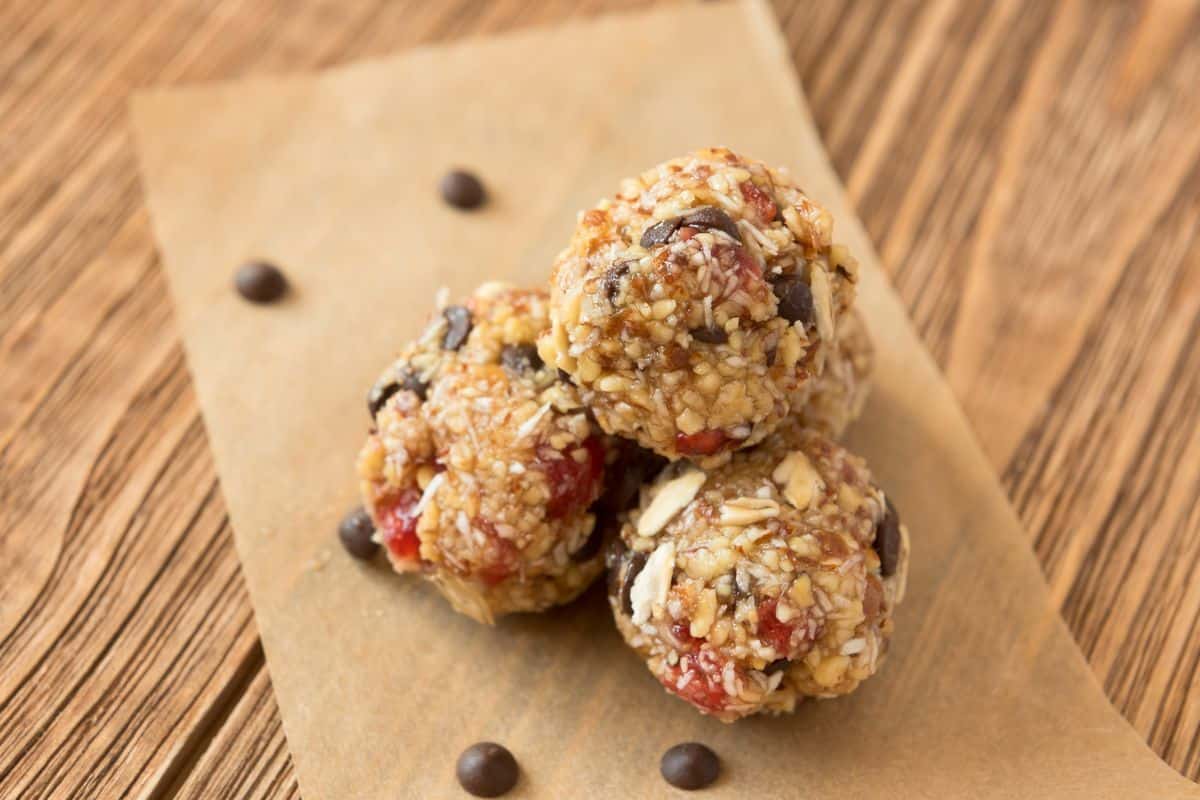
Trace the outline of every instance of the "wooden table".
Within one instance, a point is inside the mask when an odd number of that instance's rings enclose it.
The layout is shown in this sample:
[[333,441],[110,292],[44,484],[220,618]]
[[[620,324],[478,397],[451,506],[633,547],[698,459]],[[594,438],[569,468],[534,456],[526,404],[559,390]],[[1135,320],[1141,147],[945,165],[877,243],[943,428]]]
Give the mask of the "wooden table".
[[[1200,368],[1200,15],[1196,2],[780,2],[775,5],[828,147],[924,339],[947,374],[1030,533],[1062,612],[1114,703],[1170,763],[1193,778],[1200,774]],[[298,793],[203,428],[172,318],[138,182],[124,101],[135,87],[309,69],[437,41],[599,13],[598,3],[284,1],[50,0],[0,4],[0,797],[292,797]]]

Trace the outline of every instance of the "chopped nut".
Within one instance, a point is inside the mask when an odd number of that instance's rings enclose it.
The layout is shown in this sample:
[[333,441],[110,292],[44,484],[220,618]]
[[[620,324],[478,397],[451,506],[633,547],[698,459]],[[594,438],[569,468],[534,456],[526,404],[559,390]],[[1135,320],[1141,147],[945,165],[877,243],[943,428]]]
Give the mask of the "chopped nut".
[[797,450],[789,453],[773,471],[772,478],[779,485],[784,496],[798,510],[806,510],[812,501],[825,485],[805,454]]
[[438,472],[431,466],[426,464],[419,467],[416,474],[418,486],[420,489],[424,490],[432,479]]
[[842,655],[835,655],[821,661],[813,670],[813,678],[820,685],[824,687],[832,687],[840,682],[849,665],[849,657]]
[[857,511],[861,507],[863,500],[861,493],[853,487],[848,484],[844,484],[839,487],[838,500],[839,506],[844,510],[851,512]]
[[810,287],[812,291],[819,335],[824,341],[833,342],[835,335],[834,320],[832,306],[832,295],[828,275],[822,267],[814,263],[810,271]]
[[812,591],[811,580],[808,575],[802,573],[793,583],[787,594],[789,599],[799,608],[806,608],[812,605],[814,601]]
[[705,428],[705,419],[691,409],[686,409],[676,417],[676,425],[681,432],[687,435],[691,435],[697,433]]
[[635,625],[642,625],[650,619],[654,606],[665,604],[670,587],[674,569],[675,549],[673,542],[665,542],[658,547],[647,560],[644,567],[638,574],[631,588],[630,598],[633,609],[632,620]]
[[708,477],[702,470],[692,470],[660,486],[649,504],[637,522],[637,532],[639,536],[649,537],[658,533],[674,515],[690,503]]
[[796,610],[780,599],[775,608],[775,616],[778,621],[782,623],[787,623],[797,616]]
[[715,618],[717,603],[716,592],[712,589],[706,589],[701,592],[688,630],[693,637],[702,638],[706,636],[711,628]]
[[578,359],[577,367],[579,381],[590,384],[600,377],[602,370],[600,365],[593,359],[585,354]]
[[780,512],[780,506],[773,500],[755,497],[739,497],[727,501],[723,504],[720,513],[720,524],[724,526],[733,526],[744,527],[760,521],[778,516]]
[[599,391],[612,393],[622,391],[628,387],[628,380],[621,376],[612,374],[602,376],[595,384]]

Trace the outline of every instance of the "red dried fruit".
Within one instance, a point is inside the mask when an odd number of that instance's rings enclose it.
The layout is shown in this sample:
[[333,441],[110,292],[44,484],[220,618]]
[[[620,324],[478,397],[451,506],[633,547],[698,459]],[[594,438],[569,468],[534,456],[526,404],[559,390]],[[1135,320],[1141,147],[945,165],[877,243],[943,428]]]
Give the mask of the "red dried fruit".
[[742,278],[743,285],[748,288],[752,288],[762,282],[762,269],[760,265],[750,252],[745,247],[737,247],[735,253],[738,270]]
[[724,431],[717,429],[713,430],[704,430],[689,435],[682,433],[676,434],[676,447],[681,454],[691,456],[701,456],[710,455],[719,451],[729,438]]
[[416,532],[419,515],[414,511],[422,495],[419,489],[412,487],[386,496],[376,503],[375,510],[385,544],[396,559],[415,561],[419,559],[420,541]]
[[701,643],[703,639],[693,637],[690,633],[690,620],[684,619],[673,622],[670,628],[671,634],[682,647],[690,649]]
[[758,618],[758,636],[765,642],[771,644],[779,654],[786,656],[791,651],[791,636],[796,626],[779,621],[776,616],[775,611],[777,604],[777,599],[773,598],[762,602],[757,606]]
[[745,181],[738,185],[742,195],[746,202],[752,205],[760,219],[764,222],[770,222],[774,220],[778,213],[777,205],[771,197],[764,191],[751,181]]
[[583,462],[577,461],[571,452],[559,453],[549,448],[539,449],[538,468],[544,472],[550,485],[551,496],[547,504],[547,515],[553,519],[558,519],[587,507],[598,497],[604,470],[605,452],[600,437],[592,435],[581,444],[587,455]]
[[[705,713],[718,712],[724,709],[730,698],[725,692],[723,679],[724,661],[710,650],[703,649],[697,653],[687,653],[681,657],[678,665],[665,671],[660,680],[667,690],[687,701]],[[678,685],[686,678],[682,688]]]

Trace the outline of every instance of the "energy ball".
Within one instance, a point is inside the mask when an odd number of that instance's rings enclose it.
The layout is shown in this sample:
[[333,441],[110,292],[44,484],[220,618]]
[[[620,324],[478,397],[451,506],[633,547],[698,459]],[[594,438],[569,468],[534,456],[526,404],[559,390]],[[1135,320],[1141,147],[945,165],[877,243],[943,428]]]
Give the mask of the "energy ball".
[[729,464],[707,472],[683,461],[669,466],[644,493],[609,550],[609,599],[620,632],[666,689],[705,713],[727,722],[759,712],[791,712],[800,697],[832,697],[849,693],[879,668],[893,630],[893,613],[904,593],[909,554],[909,534],[862,460],[819,432],[788,423],[753,450],[736,453]]
[[362,496],[393,566],[400,572],[418,572],[431,579],[456,610],[486,624],[509,612],[537,611],[572,600],[604,569],[601,542],[593,539],[595,516],[590,509],[601,493],[608,454],[607,438],[589,421],[575,388],[539,358],[534,342],[549,324],[546,292],[487,283],[460,305],[442,306],[419,336],[383,374],[367,396],[373,427],[358,459]]
[[835,439],[840,439],[849,425],[861,415],[870,391],[870,377],[874,364],[874,349],[864,322],[857,310],[852,309],[842,318],[835,348],[831,349],[823,371],[807,390],[807,397],[796,403],[799,420],[803,426],[813,428]]
[[555,260],[551,283],[551,329],[538,342],[543,360],[569,374],[604,431],[629,438],[669,459],[689,458],[706,467],[726,462],[731,451],[757,444],[793,411],[793,401],[820,372],[826,351],[835,342],[838,320],[853,301],[858,267],[843,247],[832,245],[832,218],[781,171],[717,147],[667,162],[625,182],[618,194],[581,215],[569,245]]

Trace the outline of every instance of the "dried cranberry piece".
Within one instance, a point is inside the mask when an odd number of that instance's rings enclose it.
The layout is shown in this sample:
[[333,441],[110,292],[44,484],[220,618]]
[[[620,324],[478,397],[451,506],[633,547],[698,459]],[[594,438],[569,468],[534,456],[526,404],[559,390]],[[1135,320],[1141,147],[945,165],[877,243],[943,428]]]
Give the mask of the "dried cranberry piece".
[[758,636],[765,642],[770,644],[778,653],[786,655],[791,649],[791,636],[795,626],[780,621],[776,616],[775,611],[778,600],[773,598],[764,601],[758,605]]
[[377,502],[375,511],[385,544],[394,557],[401,560],[415,561],[419,559],[420,542],[416,531],[419,518],[416,509],[422,494],[417,488],[413,487],[386,496]]
[[547,448],[539,453],[539,467],[545,474],[550,485],[551,496],[547,504],[548,517],[558,519],[589,506],[598,495],[604,468],[604,447],[599,437],[594,435],[584,441],[582,446],[587,455],[583,462],[577,461],[571,453],[559,453]]
[[778,213],[777,205],[767,193],[751,181],[743,181],[739,186],[742,196],[755,210],[759,218],[764,222],[770,222],[774,220]]

